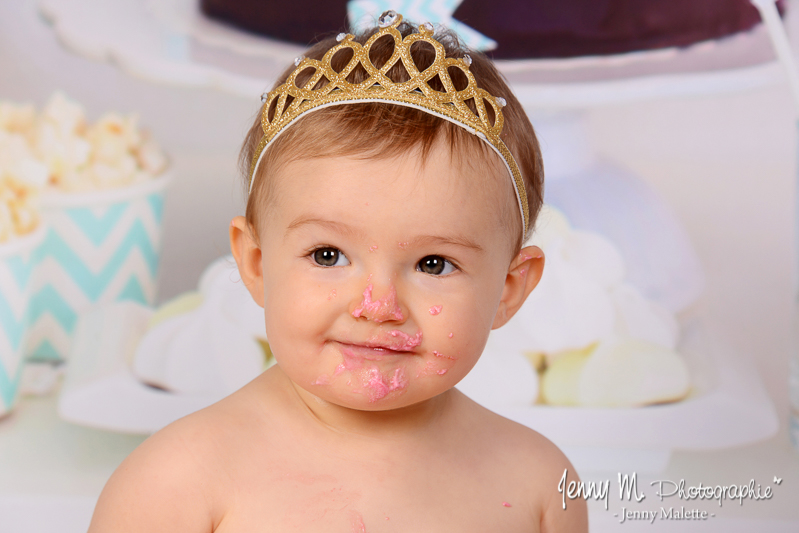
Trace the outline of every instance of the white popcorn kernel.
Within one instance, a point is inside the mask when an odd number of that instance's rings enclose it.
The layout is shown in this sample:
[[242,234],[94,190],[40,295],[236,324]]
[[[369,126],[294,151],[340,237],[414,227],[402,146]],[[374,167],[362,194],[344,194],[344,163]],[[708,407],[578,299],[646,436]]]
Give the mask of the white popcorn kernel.
[[51,97],[46,104],[42,112],[42,120],[49,122],[56,126],[61,135],[65,137],[75,135],[79,135],[85,127],[85,114],[84,109],[81,105],[74,101],[69,99],[61,92],[56,92]]
[[167,157],[156,143],[150,137],[145,137],[143,142],[136,153],[138,162],[142,169],[152,175],[157,175],[163,172],[166,168],[168,164]]
[[32,104],[22,105],[18,105],[8,102],[0,102],[0,130],[4,130],[12,133],[19,133],[25,135],[30,135],[35,127],[36,113],[34,106]]

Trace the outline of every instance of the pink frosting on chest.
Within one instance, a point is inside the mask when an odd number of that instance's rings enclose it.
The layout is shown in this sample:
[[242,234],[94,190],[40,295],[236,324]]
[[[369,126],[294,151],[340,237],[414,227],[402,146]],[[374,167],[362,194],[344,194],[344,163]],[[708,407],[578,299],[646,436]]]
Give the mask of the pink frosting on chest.
[[352,533],[366,533],[366,529],[363,520],[362,516],[357,511],[350,511],[350,519],[351,529]]

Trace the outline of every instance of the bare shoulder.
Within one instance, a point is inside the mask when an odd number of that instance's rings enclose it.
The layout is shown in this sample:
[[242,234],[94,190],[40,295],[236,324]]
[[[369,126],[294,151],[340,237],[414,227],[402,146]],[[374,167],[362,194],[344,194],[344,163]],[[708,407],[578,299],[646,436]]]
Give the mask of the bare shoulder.
[[521,485],[523,491],[532,503],[531,507],[536,516],[540,517],[540,532],[588,532],[587,506],[583,499],[568,500],[567,509],[563,509],[559,487],[565,472],[569,481],[579,481],[579,477],[573,466],[563,452],[551,441],[533,429],[505,418],[469,400],[472,405],[468,405],[472,426],[481,428],[478,438],[485,439],[500,463],[497,467],[509,473],[508,479],[516,477]]
[[230,407],[228,399],[177,421],[150,437],[128,456],[110,478],[101,494],[90,525],[89,533],[139,531],[167,531],[212,532],[221,518],[219,491],[225,483],[225,450],[231,437],[225,413]]

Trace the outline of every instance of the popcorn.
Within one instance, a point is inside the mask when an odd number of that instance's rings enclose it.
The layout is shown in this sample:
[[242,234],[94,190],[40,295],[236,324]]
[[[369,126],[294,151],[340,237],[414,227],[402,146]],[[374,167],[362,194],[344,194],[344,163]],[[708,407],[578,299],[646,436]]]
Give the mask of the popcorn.
[[87,136],[93,148],[92,156],[95,161],[111,164],[131,155],[141,142],[141,138],[136,125],[137,120],[135,116],[124,117],[115,113],[109,113],[100,118],[98,122],[89,129]]
[[39,160],[46,164],[49,170],[49,184],[62,189],[71,189],[70,182],[76,179],[81,169],[88,163],[91,150],[91,145],[85,140],[73,135],[63,136],[64,131],[69,130],[66,126],[44,121],[38,125],[35,138],[34,150]]
[[38,188],[9,176],[0,179],[0,243],[4,243],[16,236],[22,236],[33,232],[39,226],[38,201]]
[[20,105],[0,101],[0,224],[0,243],[14,235],[25,234],[38,220],[34,207],[37,190],[42,188],[67,192],[82,192],[128,186],[148,180],[162,173],[168,165],[166,156],[152,139],[138,127],[138,117],[108,112],[92,125],[87,121],[84,107],[58,92],[51,97],[38,116],[33,105]]
[[46,104],[42,112],[41,121],[45,124],[55,126],[58,130],[58,134],[63,138],[67,138],[75,136],[81,136],[85,133],[86,123],[84,108],[76,102],[70,100],[62,93],[56,91],[51,97]]
[[[56,93],[48,100],[38,117],[33,105],[17,105],[0,101],[0,175],[9,173],[21,180],[63,192],[80,192],[129,186],[152,178],[162,173],[167,167],[167,158],[150,136],[138,127],[138,119],[135,115],[105,114],[94,124],[88,123],[84,108],[61,93]],[[42,181],[42,168],[47,175]]]
[[35,125],[36,114],[34,106],[30,104],[26,105],[18,105],[8,102],[4,102],[0,101],[0,132],[19,133],[24,134],[28,132],[32,132]]
[[14,127],[14,132],[0,130],[0,243],[4,243],[15,236],[22,236],[35,230],[39,222],[37,203],[38,191],[47,181],[47,167],[35,159],[23,134],[19,132],[19,125],[25,121],[24,113],[15,115],[16,110],[5,104],[0,107],[0,119],[3,123]]
[[142,134],[143,141],[136,153],[140,167],[146,172],[153,174],[160,174],[166,169],[168,162],[165,154],[150,136],[146,132]]

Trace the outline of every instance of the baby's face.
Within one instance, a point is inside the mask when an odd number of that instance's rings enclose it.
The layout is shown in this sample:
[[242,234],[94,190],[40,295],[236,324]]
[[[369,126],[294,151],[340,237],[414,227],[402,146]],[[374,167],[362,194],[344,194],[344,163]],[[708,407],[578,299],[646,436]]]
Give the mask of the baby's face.
[[540,251],[526,249],[527,256],[511,258],[511,236],[500,207],[513,199],[511,182],[504,170],[486,172],[453,161],[448,148],[438,143],[423,165],[417,153],[383,161],[343,158],[296,161],[285,166],[277,175],[268,211],[260,219],[259,240],[261,279],[245,279],[256,300],[264,306],[267,337],[279,366],[296,385],[323,400],[362,411],[394,409],[429,399],[453,387],[477,362],[492,327],[500,325],[515,311],[500,301],[508,298],[508,284],[534,275]]

